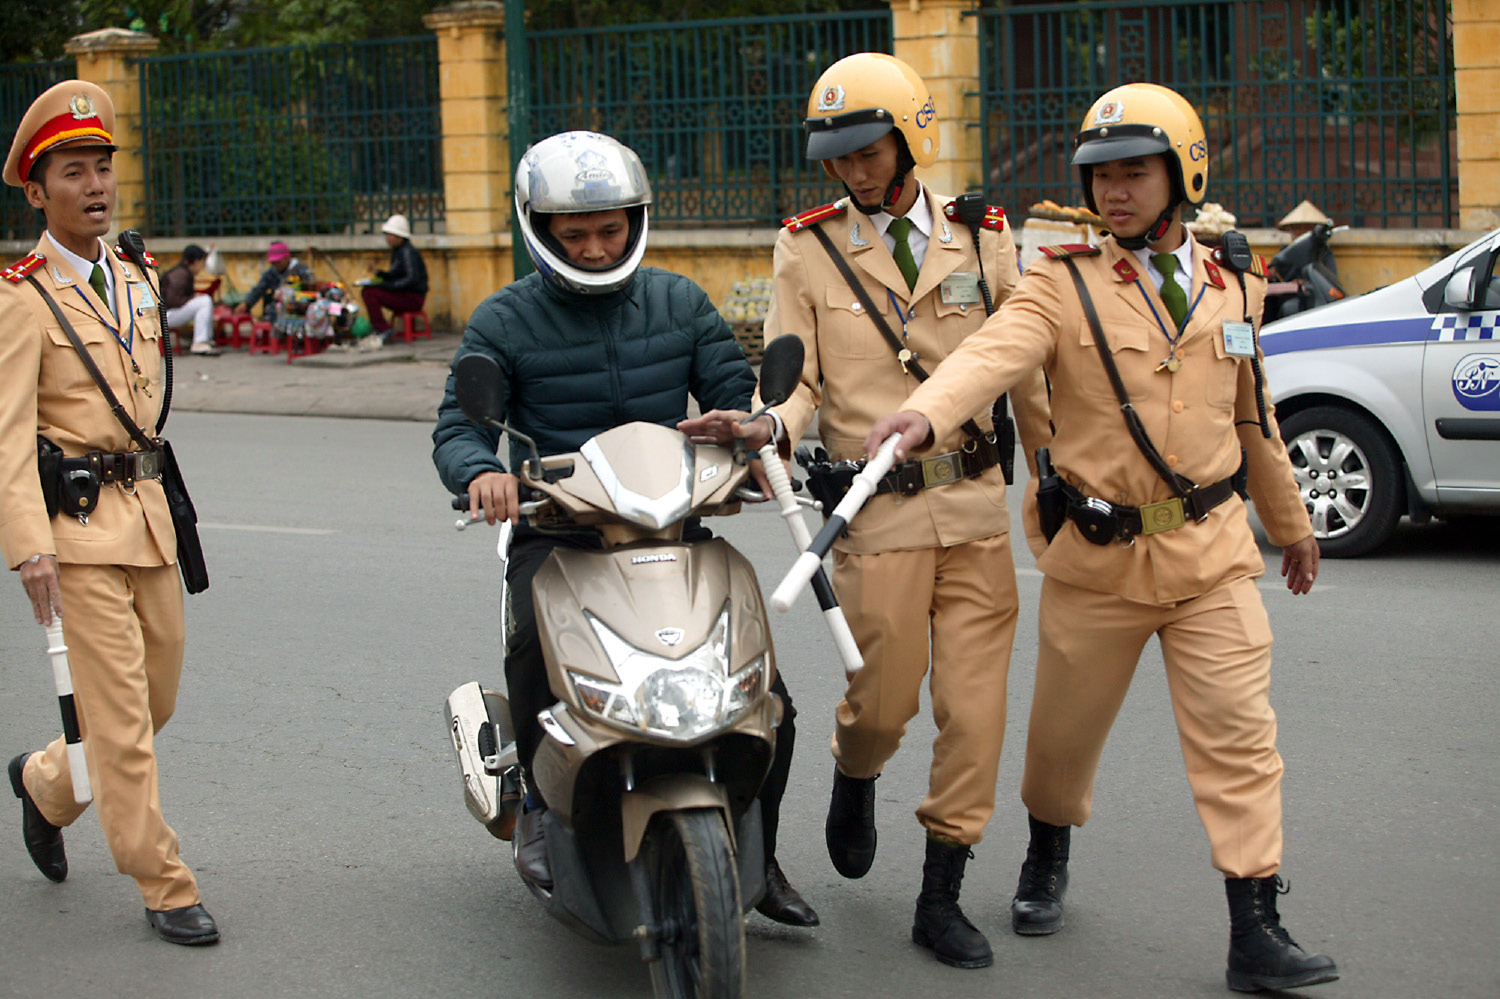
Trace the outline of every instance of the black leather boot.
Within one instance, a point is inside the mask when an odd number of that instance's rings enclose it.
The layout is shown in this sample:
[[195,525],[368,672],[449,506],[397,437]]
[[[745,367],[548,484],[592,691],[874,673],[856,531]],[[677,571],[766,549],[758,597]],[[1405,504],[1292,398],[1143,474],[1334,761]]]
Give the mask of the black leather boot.
[[816,912],[790,883],[774,857],[767,862],[766,869],[765,893],[755,909],[768,918],[787,925],[802,927],[817,927],[820,921]]
[[1048,935],[1056,932],[1064,926],[1063,901],[1068,883],[1067,865],[1069,857],[1071,827],[1049,825],[1028,814],[1030,841],[1011,908],[1013,931],[1021,935]]
[[1226,878],[1225,883],[1231,919],[1231,938],[1226,976],[1228,987],[1241,992],[1286,989],[1334,981],[1339,977],[1335,962],[1324,954],[1308,954],[1300,948],[1281,925],[1276,905],[1276,896],[1288,891],[1279,875],[1262,878]]
[[966,862],[972,854],[968,846],[943,842],[928,836],[921,893],[917,900],[912,936],[913,942],[932,950],[941,963],[960,968],[982,968],[993,964],[993,953],[987,940],[965,916],[958,903]]
[[836,766],[833,789],[825,829],[825,837],[829,856],[836,870],[846,878],[855,879],[863,877],[871,868],[875,854],[877,839],[874,818],[874,785],[879,776],[861,779],[845,776]]

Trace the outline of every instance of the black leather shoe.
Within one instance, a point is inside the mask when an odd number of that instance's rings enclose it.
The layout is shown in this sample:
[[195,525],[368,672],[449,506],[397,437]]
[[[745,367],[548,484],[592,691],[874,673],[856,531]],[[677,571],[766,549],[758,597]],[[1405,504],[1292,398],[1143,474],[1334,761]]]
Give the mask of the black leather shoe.
[[538,808],[522,812],[517,819],[512,842],[514,861],[517,869],[524,879],[544,891],[552,891],[553,884],[547,852],[543,821],[547,809]]
[[1229,988],[1243,992],[1289,989],[1333,981],[1339,977],[1335,962],[1326,955],[1305,953],[1280,923],[1276,902],[1277,895],[1287,891],[1279,875],[1262,878],[1227,878],[1225,884],[1231,919],[1231,938],[1226,979]]
[[23,806],[23,838],[30,857],[44,876],[55,882],[64,882],[68,872],[62,830],[46,820],[24,786],[22,774],[29,753],[24,753],[12,759],[8,766],[9,779],[17,798],[21,799]]
[[200,903],[166,910],[145,909],[146,916],[154,932],[164,941],[189,946],[199,946],[217,943],[220,938],[216,923]]
[[1020,935],[1049,935],[1061,929],[1064,923],[1063,901],[1068,884],[1068,864],[1070,845],[1070,826],[1051,826],[1029,815],[1030,839],[1027,854],[1011,906],[1013,932]]
[[874,819],[875,777],[860,779],[844,775],[836,766],[832,794],[825,829],[826,844],[832,865],[844,877],[854,879],[863,877],[872,865],[876,850],[877,837]]
[[938,961],[954,967],[973,969],[987,967],[993,963],[992,949],[984,935],[968,920],[959,905],[961,886],[967,860],[972,856],[969,847],[937,840],[928,836],[921,892],[917,900],[912,936],[913,942],[932,950]]
[[820,924],[819,916],[794,887],[790,885],[776,860],[772,858],[767,864],[765,880],[765,892],[755,909],[768,918],[783,924],[800,927],[814,927]]

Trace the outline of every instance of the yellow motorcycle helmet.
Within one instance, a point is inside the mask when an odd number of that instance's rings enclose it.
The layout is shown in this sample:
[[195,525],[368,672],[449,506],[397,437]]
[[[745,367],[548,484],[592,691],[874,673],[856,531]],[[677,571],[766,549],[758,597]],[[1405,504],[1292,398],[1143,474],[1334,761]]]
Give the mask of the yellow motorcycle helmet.
[[1164,217],[1168,217],[1180,202],[1201,206],[1206,195],[1209,170],[1209,152],[1204,128],[1196,111],[1188,101],[1170,88],[1148,83],[1131,83],[1112,89],[1099,98],[1087,111],[1076,139],[1072,164],[1078,167],[1084,198],[1089,209],[1097,213],[1091,182],[1093,164],[1155,154],[1164,154],[1174,188],[1172,200]]
[[[829,161],[865,147],[894,130],[903,144],[896,180],[883,203],[892,204],[898,196],[902,180],[915,166],[929,167],[936,162],[940,143],[937,114],[930,90],[920,76],[904,61],[882,53],[858,53],[837,61],[821,75],[810,96],[803,128],[807,134],[806,157],[820,161],[829,177],[838,179]],[[869,213],[879,210],[858,206]]]

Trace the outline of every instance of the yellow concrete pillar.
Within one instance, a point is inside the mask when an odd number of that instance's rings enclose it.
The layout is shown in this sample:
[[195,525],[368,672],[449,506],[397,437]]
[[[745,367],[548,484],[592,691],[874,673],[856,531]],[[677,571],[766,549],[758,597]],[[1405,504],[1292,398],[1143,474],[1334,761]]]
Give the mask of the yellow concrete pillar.
[[510,279],[510,256],[496,251],[501,242],[507,245],[510,222],[510,172],[503,4],[489,0],[472,0],[437,9],[423,18],[425,26],[434,31],[438,40],[446,230],[454,251],[454,264],[449,271],[449,290],[455,318],[464,321],[482,300]]
[[957,194],[982,189],[982,131],[969,125],[979,120],[979,18],[962,14],[978,7],[977,0],[890,0],[893,17],[893,55],[911,65],[930,87],[939,119],[940,145],[938,163],[918,173],[922,180],[941,194]]
[[1459,227],[1466,229],[1489,229],[1500,226],[1500,5],[1491,0],[1452,0],[1454,53],[1456,70],[1459,203]]
[[73,37],[64,50],[76,59],[78,78],[94,83],[109,93],[115,110],[114,139],[120,150],[114,157],[117,192],[114,220],[116,231],[132,227],[144,227],[146,221],[145,174],[142,156],[141,112],[142,104],[139,73],[134,63],[137,58],[150,54],[158,47],[159,41],[149,34],[117,28],[109,28]]

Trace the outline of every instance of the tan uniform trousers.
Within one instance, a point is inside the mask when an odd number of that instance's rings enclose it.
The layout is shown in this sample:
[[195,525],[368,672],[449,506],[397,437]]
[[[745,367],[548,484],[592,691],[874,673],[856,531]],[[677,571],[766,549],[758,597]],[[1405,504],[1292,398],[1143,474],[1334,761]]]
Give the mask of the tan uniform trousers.
[[[65,634],[85,751],[100,822],[118,870],[136,879],[147,908],[164,910],[200,902],[195,878],[179,858],[177,837],[161,815],[153,737],[173,714],[183,658],[184,613],[180,575],[175,565],[151,567],[66,564],[59,566]],[[64,740],[59,738],[28,759],[23,775],[24,783],[46,819],[57,826],[71,825],[86,809],[74,801]]]
[[928,793],[915,813],[925,829],[939,837],[967,845],[977,844],[992,813],[1005,724],[1008,668],[1017,619],[1018,597],[1008,534],[1002,534],[953,546],[857,555],[836,552],[834,586],[864,660],[864,668],[854,675],[837,709],[832,751],[841,772],[858,779],[876,776],[898,748],[908,723],[918,710],[921,684],[931,662],[930,692],[938,734],[934,743]]
[[1144,644],[1154,632],[1160,641],[1181,747],[1200,819],[1210,839],[1213,865],[1229,877],[1269,877],[1279,869],[1282,847],[1280,780],[1284,767],[1275,746],[1277,725],[1269,700],[1271,628],[1254,579],[1241,578],[1172,607],[1131,602],[1120,596],[1078,588],[1049,577],[1044,580],[1040,606],[1040,643],[1022,790],[1023,801],[1033,816],[1053,825],[1083,825],[1090,816],[1095,773],[1107,735],[1125,697]]

